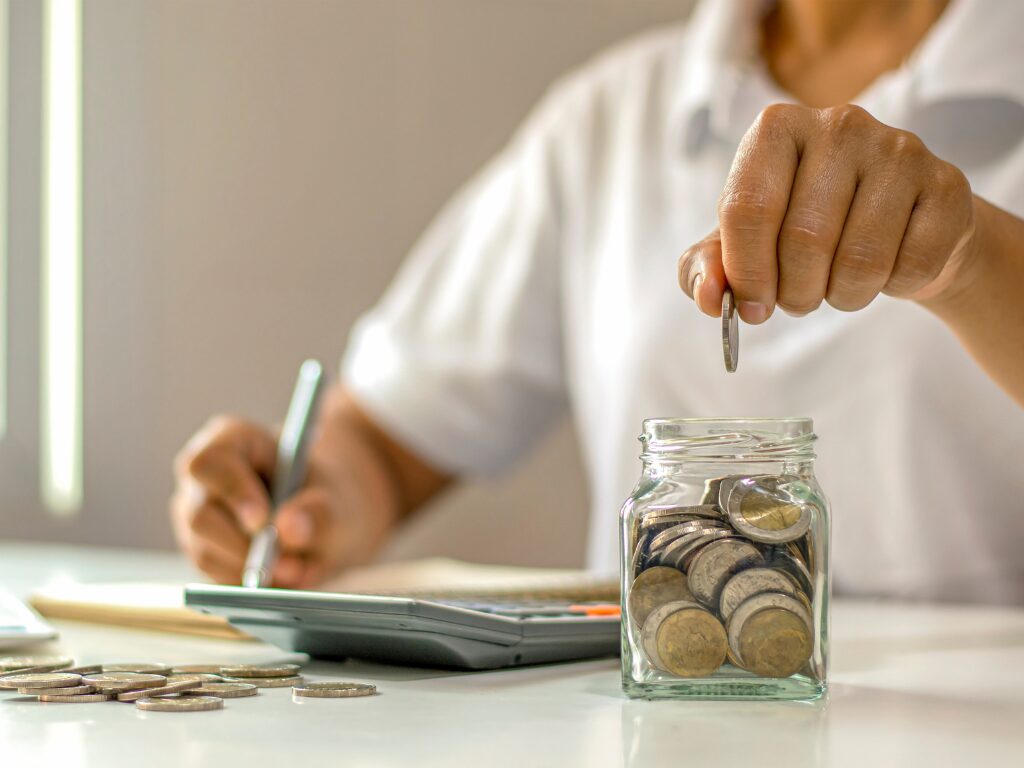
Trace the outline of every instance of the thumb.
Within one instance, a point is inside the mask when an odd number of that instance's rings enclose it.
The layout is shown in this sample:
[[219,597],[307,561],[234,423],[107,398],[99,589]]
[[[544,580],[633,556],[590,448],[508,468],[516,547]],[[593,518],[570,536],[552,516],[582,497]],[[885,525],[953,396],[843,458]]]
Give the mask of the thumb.
[[707,236],[687,249],[678,261],[678,281],[683,292],[694,301],[700,311],[712,317],[721,316],[722,302],[726,282],[722,260],[722,248],[720,232],[717,228]]

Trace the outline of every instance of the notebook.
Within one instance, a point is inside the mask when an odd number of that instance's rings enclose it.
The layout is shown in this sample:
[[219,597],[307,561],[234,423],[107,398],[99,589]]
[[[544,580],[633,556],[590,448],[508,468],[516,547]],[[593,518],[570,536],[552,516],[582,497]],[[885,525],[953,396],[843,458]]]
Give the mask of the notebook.
[[[544,569],[477,564],[445,558],[429,558],[398,563],[376,565],[349,571],[323,586],[319,591],[353,594],[406,596],[433,595],[524,598],[557,598],[580,601],[618,601],[618,579],[597,577],[586,571],[567,569]],[[54,619],[68,619],[230,639],[248,639],[248,635],[234,627],[221,617],[202,613],[185,606],[183,584],[130,582],[120,583],[55,585],[36,590],[30,598],[31,605],[42,615]]]

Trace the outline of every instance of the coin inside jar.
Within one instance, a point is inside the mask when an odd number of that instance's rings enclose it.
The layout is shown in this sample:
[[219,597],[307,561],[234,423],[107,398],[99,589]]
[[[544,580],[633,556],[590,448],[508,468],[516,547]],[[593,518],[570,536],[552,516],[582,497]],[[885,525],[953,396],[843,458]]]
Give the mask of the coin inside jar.
[[659,657],[657,643],[657,633],[663,621],[674,612],[688,608],[697,608],[703,610],[698,603],[688,600],[683,600],[667,603],[656,608],[647,618],[642,626],[640,634],[640,645],[650,664],[658,669],[665,669]]
[[630,588],[627,604],[630,617],[638,626],[642,626],[650,614],[658,607],[669,602],[695,599],[687,586],[686,577],[683,573],[673,568],[657,566],[643,571],[634,581]]
[[719,603],[719,614],[727,621],[737,606],[753,595],[765,592],[779,592],[796,597],[798,589],[794,580],[781,571],[765,567],[744,569],[732,576],[726,583],[721,592]]
[[781,478],[745,479],[735,484],[728,498],[727,512],[731,523],[739,533],[755,541],[772,544],[791,542],[803,536],[811,526],[811,507],[793,498],[779,487]]
[[727,639],[725,629],[716,617],[702,608],[694,607],[675,611],[660,624],[656,636],[657,654],[662,668],[673,675],[690,678],[711,676],[724,662],[727,654]]
[[813,646],[813,625],[810,612],[801,601],[787,594],[767,592],[752,596],[736,608],[728,622],[727,635],[729,645],[742,667],[757,675],[765,677],[787,677],[797,672],[809,660]]
[[688,572],[688,585],[691,591],[704,606],[717,609],[717,602],[721,590],[732,575],[745,568],[763,564],[763,557],[759,550],[750,542],[735,538],[726,538],[711,543],[704,547],[693,557]]

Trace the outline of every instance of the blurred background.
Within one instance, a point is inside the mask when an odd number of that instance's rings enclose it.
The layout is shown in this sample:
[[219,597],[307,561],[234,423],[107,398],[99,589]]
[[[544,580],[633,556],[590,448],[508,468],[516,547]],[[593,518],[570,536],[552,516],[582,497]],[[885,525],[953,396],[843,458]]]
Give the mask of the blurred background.
[[[269,423],[283,418],[298,363],[313,355],[335,370],[352,323],[376,298],[437,209],[506,139],[551,82],[613,42],[656,25],[683,20],[690,0],[0,0],[0,171],[0,391],[0,538],[171,548],[173,544],[166,511],[173,454],[211,413],[226,412]],[[386,554],[393,559],[438,553],[477,561],[566,566],[582,564],[587,498],[570,424],[560,424],[539,451],[507,476],[471,484],[446,497],[405,529]]]

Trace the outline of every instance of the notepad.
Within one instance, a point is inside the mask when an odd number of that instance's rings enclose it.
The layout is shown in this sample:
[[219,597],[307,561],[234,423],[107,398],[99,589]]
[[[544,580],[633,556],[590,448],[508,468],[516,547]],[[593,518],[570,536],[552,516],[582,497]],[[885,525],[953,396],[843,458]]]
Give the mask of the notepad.
[[[616,579],[597,577],[590,572],[571,569],[545,569],[476,564],[445,558],[429,558],[419,560],[371,566],[349,571],[328,583],[320,591],[357,594],[415,596],[419,595],[535,597],[585,601],[601,600],[618,601],[618,587]],[[54,619],[67,619],[229,639],[246,639],[250,637],[220,618],[185,607],[183,584],[130,582],[120,583],[53,585],[36,590],[30,598],[31,605],[44,616]]]

